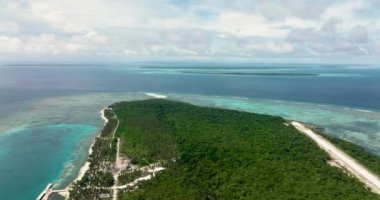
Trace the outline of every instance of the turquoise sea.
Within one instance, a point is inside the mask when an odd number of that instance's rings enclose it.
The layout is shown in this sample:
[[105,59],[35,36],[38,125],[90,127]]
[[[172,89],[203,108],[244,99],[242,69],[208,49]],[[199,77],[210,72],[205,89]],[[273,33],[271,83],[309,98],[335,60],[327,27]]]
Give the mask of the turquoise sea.
[[[0,200],[21,200],[34,199],[48,183],[53,182],[56,188],[65,187],[76,175],[87,157],[88,149],[92,141],[103,125],[99,111],[113,102],[154,98],[144,93],[148,92],[166,95],[169,99],[182,101],[204,106],[210,106],[276,115],[286,118],[319,125],[325,128],[328,134],[353,142],[380,156],[380,70],[378,66],[302,64],[196,63],[137,63],[94,65],[39,64],[0,65]],[[221,74],[210,74],[217,71]]]

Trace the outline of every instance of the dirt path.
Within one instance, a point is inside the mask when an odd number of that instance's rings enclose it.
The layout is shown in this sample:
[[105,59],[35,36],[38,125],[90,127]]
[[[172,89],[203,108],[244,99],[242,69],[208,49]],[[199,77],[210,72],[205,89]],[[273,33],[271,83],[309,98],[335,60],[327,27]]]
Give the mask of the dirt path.
[[307,128],[302,124],[297,122],[292,122],[292,125],[301,132],[316,142],[319,146],[321,148],[328,153],[331,158],[341,167],[345,169],[362,182],[374,192],[380,195],[380,178],[375,174],[370,171],[364,166],[359,163],[353,158],[348,155],[321,136],[315,133],[311,130]]
[[[120,138],[116,138],[117,140],[117,148],[115,164],[116,171],[113,173],[114,181],[113,193],[112,196],[113,200],[117,200],[118,196],[118,187],[117,189],[118,182],[118,178],[120,170],[119,171],[120,159]],[[114,130],[113,129],[112,140],[111,140],[112,142],[115,137],[115,134],[119,126],[119,119],[118,121],[117,117],[115,113],[115,117],[117,121],[117,124]]]
[[[117,189],[118,181],[119,172],[118,169],[114,175],[114,182],[113,193],[112,197],[113,195],[113,200],[117,200],[118,194],[118,187]],[[120,161],[120,157],[119,153],[120,149],[120,140],[121,139],[117,138],[117,149],[116,158],[115,165],[116,163],[116,167]]]

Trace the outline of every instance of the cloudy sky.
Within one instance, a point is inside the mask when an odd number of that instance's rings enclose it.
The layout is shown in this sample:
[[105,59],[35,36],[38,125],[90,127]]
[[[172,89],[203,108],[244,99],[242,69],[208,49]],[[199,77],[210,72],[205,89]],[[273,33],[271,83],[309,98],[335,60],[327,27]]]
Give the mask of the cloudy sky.
[[375,0],[318,0],[314,1],[302,0],[146,0],[0,0],[0,60],[55,59],[98,59],[103,60],[166,59],[215,59],[268,60],[309,61],[316,60],[354,62],[380,62],[380,15],[379,2]]

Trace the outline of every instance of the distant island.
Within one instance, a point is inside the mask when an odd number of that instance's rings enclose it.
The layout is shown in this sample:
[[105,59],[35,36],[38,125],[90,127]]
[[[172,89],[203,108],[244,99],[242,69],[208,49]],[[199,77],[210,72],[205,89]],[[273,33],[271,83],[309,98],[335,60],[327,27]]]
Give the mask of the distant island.
[[86,67],[103,67],[108,65],[99,64],[81,63],[63,63],[59,64],[55,63],[19,63],[17,64],[5,64],[2,66],[7,67],[79,67],[77,66]]
[[[280,117],[222,109],[203,107],[161,99],[147,100],[116,103],[103,110],[103,116],[106,120],[105,126],[92,145],[89,158],[83,175],[65,190],[56,192],[70,199],[117,199],[126,200],[149,199],[279,199],[359,199],[363,200],[379,199],[379,195],[373,192],[362,183],[335,164],[332,159],[309,138],[302,134],[287,121]],[[364,160],[367,167],[379,175],[380,158],[369,153],[357,146],[335,138],[327,137],[330,141],[360,161]],[[56,195],[55,199],[64,198]]]
[[214,75],[237,75],[256,76],[318,76],[321,74],[315,73],[302,73],[294,72],[296,73],[284,72],[212,72],[194,71],[182,71],[182,73],[189,74],[195,74]]

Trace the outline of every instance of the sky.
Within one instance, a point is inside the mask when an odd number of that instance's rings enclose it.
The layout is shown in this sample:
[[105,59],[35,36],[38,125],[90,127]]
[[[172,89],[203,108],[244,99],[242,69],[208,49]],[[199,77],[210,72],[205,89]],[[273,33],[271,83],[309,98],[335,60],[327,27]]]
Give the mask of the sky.
[[180,59],[199,60],[249,60],[254,61],[267,60],[345,62],[380,62],[380,9],[378,0],[232,0],[87,0],[0,0],[0,60],[16,61],[39,60],[112,60],[118,61],[139,60],[176,60]]

